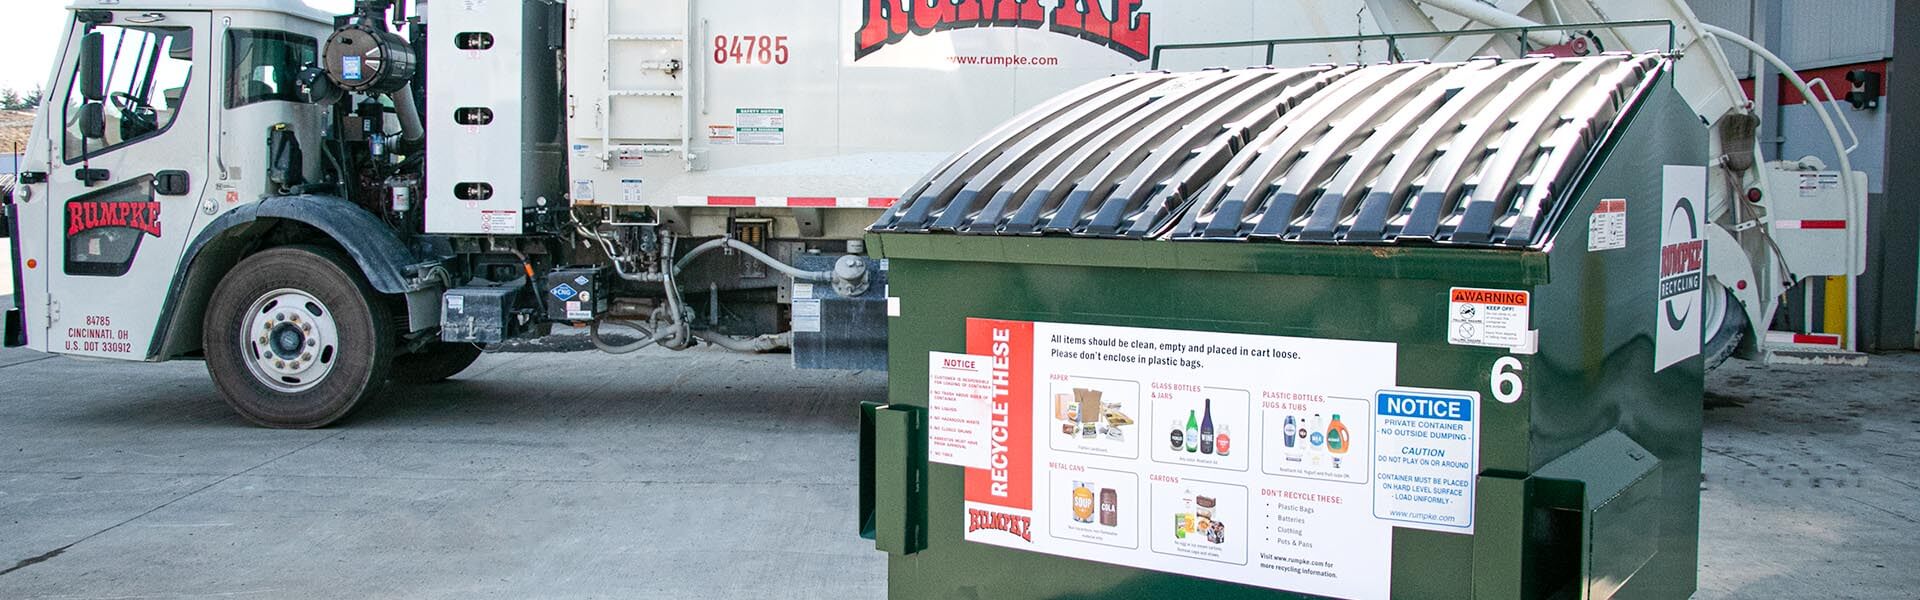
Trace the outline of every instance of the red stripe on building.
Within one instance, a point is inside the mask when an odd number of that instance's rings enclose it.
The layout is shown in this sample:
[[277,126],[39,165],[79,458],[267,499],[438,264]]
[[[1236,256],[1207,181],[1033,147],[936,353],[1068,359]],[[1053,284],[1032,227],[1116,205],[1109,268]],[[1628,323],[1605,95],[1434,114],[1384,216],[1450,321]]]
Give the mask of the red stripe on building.
[[722,196],[711,196],[707,198],[708,205],[713,206],[748,207],[756,206],[756,197]]
[[838,199],[833,197],[789,197],[787,201],[788,206],[799,208],[815,208],[822,207],[831,208],[837,206]]
[[871,208],[890,208],[897,202],[897,198],[868,198],[868,206]]
[[1801,220],[1799,223],[1799,229],[1841,230],[1846,229],[1846,222],[1843,220]]
[[[1852,88],[1852,84],[1846,81],[1846,73],[1856,70],[1864,70],[1880,74],[1882,78],[1880,95],[1884,97],[1888,88],[1887,75],[1888,62],[1880,62],[1864,63],[1800,71],[1799,75],[1810,84],[1817,79],[1824,80],[1835,96],[1836,101],[1845,102],[1845,96]],[[1781,105],[1796,105],[1805,103],[1805,97],[1782,76],[1777,80],[1776,89]],[[1740,83],[1747,98],[1752,99],[1754,95],[1752,79],[1743,79]]]

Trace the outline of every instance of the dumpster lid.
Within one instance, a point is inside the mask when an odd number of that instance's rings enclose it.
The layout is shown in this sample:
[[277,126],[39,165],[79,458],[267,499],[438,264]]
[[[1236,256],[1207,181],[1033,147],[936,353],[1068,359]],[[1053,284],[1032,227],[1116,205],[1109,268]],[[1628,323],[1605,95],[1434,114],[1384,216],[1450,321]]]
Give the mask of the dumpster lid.
[[1132,74],[1103,79],[1062,95],[1007,123],[918,182],[870,229],[875,232],[1070,236],[1166,240],[1231,240],[1381,244],[1415,242],[1482,247],[1530,247],[1545,243],[1545,229],[1566,207],[1606,136],[1626,120],[1631,106],[1667,61],[1662,55],[1613,54],[1582,58],[1478,59],[1460,63],[1409,63]]

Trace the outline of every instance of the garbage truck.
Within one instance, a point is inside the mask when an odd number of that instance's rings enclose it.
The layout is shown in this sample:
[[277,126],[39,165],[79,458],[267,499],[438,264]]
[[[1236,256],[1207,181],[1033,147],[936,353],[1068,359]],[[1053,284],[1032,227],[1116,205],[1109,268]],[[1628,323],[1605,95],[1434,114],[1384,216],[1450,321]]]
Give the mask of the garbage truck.
[[[291,0],[75,0],[6,217],[17,289],[5,318],[5,344],[65,355],[134,361],[203,360],[221,396],[245,419],[266,427],[310,428],[332,424],[389,383],[433,382],[457,374],[487,349],[571,326],[607,353],[711,346],[745,352],[790,351],[798,368],[884,369],[888,264],[867,257],[864,228],[1015,116],[1117,74],[1143,71],[1660,51],[1676,55],[1683,95],[1711,136],[1705,294],[1700,306],[1711,356],[1792,351],[1839,353],[1854,342],[1851,329],[1772,342],[1767,331],[1784,293],[1806,278],[1861,273],[1865,187],[1849,164],[1769,161],[1758,152],[1756,112],[1730,67],[1722,42],[1752,47],[1813,99],[1816,95],[1772,54],[1731,32],[1702,24],[1680,0],[1534,0],[1511,12],[1468,0],[1348,0],[1317,2],[1117,0],[842,0],[833,2],[664,0],[358,0],[342,15]],[[1078,186],[1114,183],[1095,174],[1104,150],[1091,148],[1043,190],[1042,212],[1056,209]],[[1151,173],[1140,190],[1170,185],[1177,173]],[[1171,204],[1193,200],[1177,189],[1153,196]]]

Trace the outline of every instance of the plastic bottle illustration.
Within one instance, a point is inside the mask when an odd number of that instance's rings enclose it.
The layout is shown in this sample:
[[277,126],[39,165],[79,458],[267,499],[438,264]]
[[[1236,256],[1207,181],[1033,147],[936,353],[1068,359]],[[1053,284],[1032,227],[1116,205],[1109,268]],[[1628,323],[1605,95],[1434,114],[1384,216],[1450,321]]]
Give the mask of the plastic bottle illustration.
[[1185,436],[1186,444],[1185,448],[1187,452],[1192,453],[1197,452],[1199,448],[1199,443],[1200,433],[1195,411],[1190,410],[1188,419],[1186,425]]
[[1327,430],[1326,437],[1328,450],[1335,454],[1345,454],[1349,449],[1350,440],[1348,428],[1342,423],[1340,415],[1334,414]]
[[1311,433],[1309,439],[1312,446],[1317,449],[1323,447],[1325,442],[1325,437],[1321,428],[1321,419],[1319,414],[1315,413],[1310,422],[1309,430]]
[[1214,425],[1211,415],[1211,398],[1203,400],[1203,415],[1200,427],[1200,453],[1205,454],[1215,454],[1215,434]]
[[1290,415],[1285,418],[1283,429],[1283,442],[1285,447],[1291,448],[1296,445],[1295,438],[1298,433],[1295,418]]

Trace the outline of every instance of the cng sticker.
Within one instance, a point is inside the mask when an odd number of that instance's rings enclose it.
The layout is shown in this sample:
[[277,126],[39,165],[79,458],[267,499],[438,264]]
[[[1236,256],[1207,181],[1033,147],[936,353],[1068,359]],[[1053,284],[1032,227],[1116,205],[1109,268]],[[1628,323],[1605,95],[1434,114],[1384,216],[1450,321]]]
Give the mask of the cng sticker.
[[1705,262],[1704,206],[1700,199],[1705,197],[1707,179],[1704,167],[1667,165],[1663,173],[1663,202],[1655,316],[1656,344],[1653,369],[1657,372],[1701,353],[1703,306],[1702,295]]

